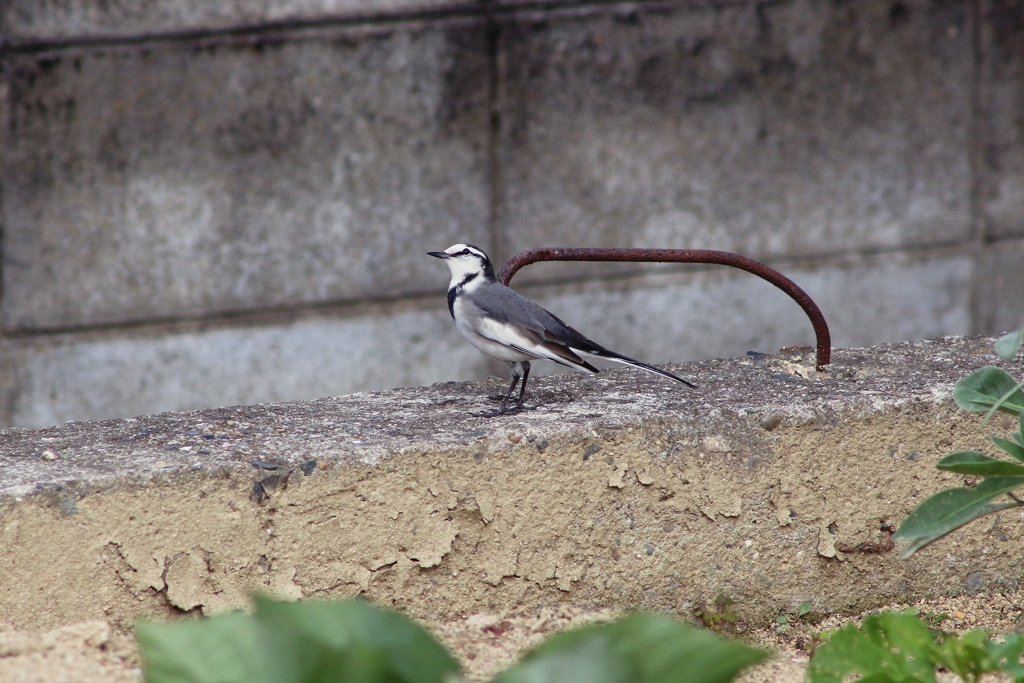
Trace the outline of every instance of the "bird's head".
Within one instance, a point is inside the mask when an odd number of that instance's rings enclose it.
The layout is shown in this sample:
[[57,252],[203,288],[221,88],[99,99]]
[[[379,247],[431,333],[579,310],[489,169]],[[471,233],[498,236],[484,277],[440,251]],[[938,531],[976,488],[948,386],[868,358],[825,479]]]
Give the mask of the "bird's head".
[[480,276],[485,280],[493,281],[495,277],[492,264],[485,252],[474,246],[460,243],[452,246],[442,252],[427,252],[430,255],[444,260],[449,268],[452,278],[452,286],[465,282],[469,279]]

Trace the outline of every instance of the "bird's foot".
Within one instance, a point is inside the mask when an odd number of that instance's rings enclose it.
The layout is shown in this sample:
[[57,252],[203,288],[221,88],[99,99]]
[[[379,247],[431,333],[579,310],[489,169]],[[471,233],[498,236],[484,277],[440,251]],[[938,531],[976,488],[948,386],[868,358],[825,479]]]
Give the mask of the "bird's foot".
[[490,418],[497,417],[508,413],[498,410],[491,412],[470,412],[470,415],[476,417]]
[[510,416],[515,415],[522,411],[529,411],[536,410],[536,407],[530,407],[523,405],[516,405],[490,412],[470,413],[472,416],[490,418],[501,416]]

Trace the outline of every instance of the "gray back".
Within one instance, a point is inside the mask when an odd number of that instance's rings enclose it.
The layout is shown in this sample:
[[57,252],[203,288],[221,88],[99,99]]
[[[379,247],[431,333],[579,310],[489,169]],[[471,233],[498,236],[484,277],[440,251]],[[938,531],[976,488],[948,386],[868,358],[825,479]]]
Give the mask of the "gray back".
[[561,342],[583,350],[598,349],[602,348],[586,338],[545,309],[498,282],[492,281],[482,285],[467,296],[468,301],[478,308],[487,316],[497,321],[514,325],[535,331],[546,339],[556,338]]

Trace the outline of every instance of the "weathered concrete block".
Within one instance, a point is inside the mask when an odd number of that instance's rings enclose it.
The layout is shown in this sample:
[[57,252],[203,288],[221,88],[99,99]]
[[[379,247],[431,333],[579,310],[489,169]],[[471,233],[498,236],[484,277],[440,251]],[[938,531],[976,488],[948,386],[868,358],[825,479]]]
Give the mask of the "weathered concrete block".
[[246,0],[222,1],[198,0],[148,0],[144,2],[108,2],[100,0],[10,0],[0,5],[0,23],[6,39],[16,43],[71,40],[86,38],[132,37],[168,33],[202,31],[268,23],[323,19],[373,17],[388,13],[425,11],[478,5],[478,0]]
[[390,25],[378,30],[301,33],[286,38],[211,44],[178,43],[11,58],[11,128],[4,191],[3,322],[9,328],[50,328],[365,297],[380,297],[436,287],[436,264],[423,253],[468,238],[485,244],[489,194],[486,176],[486,52],[480,23],[454,20],[423,27]]
[[981,38],[982,86],[979,90],[983,149],[978,157],[983,161],[980,165],[982,209],[988,233],[992,236],[1024,235],[1024,112],[1024,23],[1020,4],[1011,0],[993,0],[983,3]]
[[344,318],[309,318],[277,325],[234,327],[160,334],[101,334],[9,343],[6,350],[8,405],[7,426],[34,427],[59,424],[72,420],[96,420],[175,410],[292,400],[485,377],[487,365],[484,357],[460,338],[441,299],[433,311],[397,311],[389,315],[369,315]]
[[[816,344],[811,324],[799,306],[778,289],[756,277],[725,267],[690,275],[655,275],[618,281],[551,287],[527,287],[523,292],[596,341],[619,352],[654,363],[742,356],[748,351],[771,352],[783,347]],[[873,262],[806,269],[785,269],[786,274],[815,300],[829,324],[834,347],[845,348],[971,332],[970,289],[973,267],[968,257],[915,261],[894,255]],[[567,370],[553,364],[536,364],[539,373],[555,373]]]
[[978,329],[986,334],[997,335],[1024,327],[1024,240],[1003,240],[987,245],[978,256],[979,264],[975,281],[976,292],[975,299]]
[[971,174],[969,141],[972,83],[971,14],[967,3],[936,5],[927,2],[838,4],[794,1],[768,4],[609,6],[587,12],[521,13],[502,20],[500,42],[502,135],[500,151],[502,248],[508,255],[525,248],[548,245],[718,248],[755,256],[808,254],[957,241],[969,236]]
[[[293,596],[365,596],[421,617],[440,618],[569,604],[580,609],[642,608],[688,615],[726,594],[748,623],[771,623],[779,613],[809,601],[817,613],[856,612],[898,600],[1018,586],[1023,577],[1024,532],[1020,523],[991,517],[901,562],[889,538],[891,531],[924,496],[961,482],[933,468],[936,459],[957,449],[985,447],[978,416],[955,409],[950,394],[955,380],[996,359],[989,339],[949,339],[839,352],[828,376],[815,376],[798,356],[712,361],[673,369],[706,378],[700,390],[663,386],[637,371],[540,379],[531,388],[528,412],[489,420],[470,413],[494,406],[485,394],[497,387],[453,384],[300,403],[233,408],[65,426],[37,431],[9,430],[0,435],[0,622],[25,630],[101,618],[127,630],[137,617],[199,608],[206,613],[241,607],[253,588]],[[1009,435],[1013,421],[996,418],[985,431]],[[1019,377],[1024,369],[1019,359],[1002,365]]]

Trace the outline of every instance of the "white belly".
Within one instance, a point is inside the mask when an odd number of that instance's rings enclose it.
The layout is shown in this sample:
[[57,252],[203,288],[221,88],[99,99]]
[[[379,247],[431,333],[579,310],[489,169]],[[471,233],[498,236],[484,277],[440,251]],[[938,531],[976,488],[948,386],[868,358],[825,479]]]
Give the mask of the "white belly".
[[474,330],[473,324],[477,317],[467,310],[464,303],[457,301],[454,307],[456,325],[462,335],[476,348],[487,356],[497,360],[506,361],[529,361],[539,357],[523,353],[479,334]]

